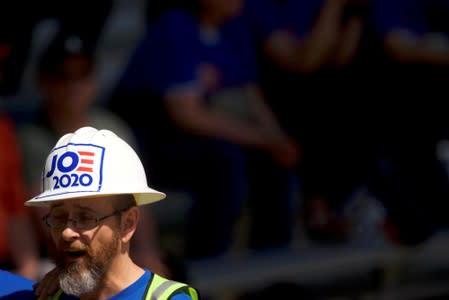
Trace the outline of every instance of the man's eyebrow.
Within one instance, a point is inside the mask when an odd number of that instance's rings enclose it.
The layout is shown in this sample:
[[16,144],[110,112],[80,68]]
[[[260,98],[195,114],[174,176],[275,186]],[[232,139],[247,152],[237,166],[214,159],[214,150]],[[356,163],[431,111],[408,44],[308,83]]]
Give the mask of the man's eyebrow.
[[91,212],[95,213],[98,212],[93,209],[87,206],[85,206],[78,204],[73,205],[75,206],[75,208],[82,210]]

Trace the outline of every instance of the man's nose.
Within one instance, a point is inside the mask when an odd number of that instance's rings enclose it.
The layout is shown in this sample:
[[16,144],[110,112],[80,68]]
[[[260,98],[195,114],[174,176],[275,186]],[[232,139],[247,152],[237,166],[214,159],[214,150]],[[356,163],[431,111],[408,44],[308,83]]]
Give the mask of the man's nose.
[[71,240],[75,238],[79,237],[79,233],[76,229],[76,222],[70,219],[68,219],[66,224],[62,230],[61,233],[61,237],[65,240]]

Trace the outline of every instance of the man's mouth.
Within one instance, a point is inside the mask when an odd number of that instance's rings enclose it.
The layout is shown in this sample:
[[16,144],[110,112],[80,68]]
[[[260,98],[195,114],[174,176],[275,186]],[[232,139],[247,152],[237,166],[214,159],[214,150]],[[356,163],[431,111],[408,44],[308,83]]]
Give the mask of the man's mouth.
[[87,253],[87,251],[83,250],[65,250],[64,252],[64,256],[66,260],[72,261],[75,260],[75,261],[80,259],[84,257]]

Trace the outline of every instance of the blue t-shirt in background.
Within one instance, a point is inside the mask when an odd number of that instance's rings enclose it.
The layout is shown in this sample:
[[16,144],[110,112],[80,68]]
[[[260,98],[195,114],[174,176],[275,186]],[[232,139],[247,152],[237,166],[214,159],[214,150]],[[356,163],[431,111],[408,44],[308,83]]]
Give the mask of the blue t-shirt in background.
[[7,300],[20,299],[24,300],[31,299],[36,299],[33,288],[34,281],[10,272],[4,270],[0,270],[0,300]]
[[422,34],[428,32],[429,30],[425,13],[426,2],[430,1],[432,0],[375,0],[373,7],[373,17],[376,30],[380,35],[384,35],[393,29],[400,28],[407,29],[415,33]]
[[171,89],[189,85],[201,89],[198,74],[199,67],[206,63],[214,66],[219,73],[219,88],[223,88],[244,85],[258,81],[258,65],[256,57],[256,48],[255,39],[251,31],[248,21],[242,17],[237,17],[229,21],[210,35],[202,30],[196,18],[185,10],[173,9],[159,18],[157,22],[149,27],[144,38],[137,46],[119,83],[119,90],[153,90],[162,95]]

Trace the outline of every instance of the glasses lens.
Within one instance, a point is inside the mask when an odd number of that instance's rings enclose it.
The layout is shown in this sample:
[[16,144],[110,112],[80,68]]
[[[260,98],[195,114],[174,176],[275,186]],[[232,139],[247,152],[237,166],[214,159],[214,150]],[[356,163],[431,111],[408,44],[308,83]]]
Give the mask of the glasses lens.
[[55,229],[60,229],[66,227],[68,222],[72,223],[70,225],[77,229],[82,230],[86,230],[94,228],[97,224],[97,218],[90,216],[85,216],[81,215],[79,216],[75,216],[69,219],[67,216],[56,216],[48,215],[44,217],[44,221],[50,228]]
[[59,229],[63,228],[68,225],[68,222],[71,222],[70,226],[79,230],[89,230],[95,228],[99,222],[104,220],[110,217],[119,215],[130,208],[129,207],[124,209],[118,210],[109,215],[104,216],[99,218],[91,215],[85,214],[76,215],[72,218],[68,218],[68,215],[60,215],[62,216],[54,215],[48,215],[44,217],[44,221],[50,228],[55,229]]
[[78,216],[73,219],[74,226],[78,229],[83,230],[93,229],[92,228],[96,227],[97,223],[97,218],[90,216]]

